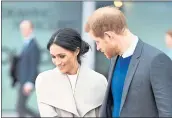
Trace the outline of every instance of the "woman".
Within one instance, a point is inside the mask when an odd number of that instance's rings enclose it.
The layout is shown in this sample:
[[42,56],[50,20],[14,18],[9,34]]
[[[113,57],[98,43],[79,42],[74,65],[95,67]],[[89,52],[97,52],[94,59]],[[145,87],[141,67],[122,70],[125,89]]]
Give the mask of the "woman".
[[38,75],[36,82],[36,90],[38,105],[41,117],[98,117],[99,109],[103,101],[104,96],[107,84],[106,78],[102,75],[82,65],[80,58],[89,50],[89,45],[81,39],[81,35],[72,29],[66,28],[65,29],[61,29],[54,33],[49,42],[47,46],[52,58],[52,62],[55,64],[56,68],[44,72]]

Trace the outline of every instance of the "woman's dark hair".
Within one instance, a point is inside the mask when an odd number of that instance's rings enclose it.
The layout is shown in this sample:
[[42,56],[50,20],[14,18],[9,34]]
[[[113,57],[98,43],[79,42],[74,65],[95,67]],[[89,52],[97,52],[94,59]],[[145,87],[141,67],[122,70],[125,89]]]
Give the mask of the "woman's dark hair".
[[76,30],[69,28],[63,28],[65,29],[60,29],[53,34],[50,39],[47,45],[47,49],[49,50],[51,45],[54,44],[55,44],[61,47],[71,51],[77,51],[75,50],[79,48],[80,50],[80,51],[77,57],[78,63],[81,64],[81,60],[80,57],[85,54],[85,53],[89,51],[90,47],[90,45],[84,41],[82,39],[80,35]]

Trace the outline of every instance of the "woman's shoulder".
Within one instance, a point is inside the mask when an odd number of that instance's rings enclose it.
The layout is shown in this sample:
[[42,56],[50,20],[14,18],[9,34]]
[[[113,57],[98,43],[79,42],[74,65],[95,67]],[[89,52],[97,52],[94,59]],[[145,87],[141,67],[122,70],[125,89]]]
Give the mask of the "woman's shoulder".
[[102,74],[98,72],[97,72],[94,70],[88,67],[84,66],[83,69],[84,67],[85,72],[87,75],[92,77],[93,78],[100,80],[103,79],[101,80],[107,81],[106,77]]
[[50,69],[42,72],[38,74],[38,77],[43,77],[48,76],[55,73],[58,74],[59,73],[60,75],[60,71],[56,68],[52,68],[54,69]]
[[83,67],[87,74],[94,75],[95,76],[104,77],[104,78],[106,77],[102,74],[86,66],[83,66]]
[[37,79],[48,76],[48,75],[52,74],[54,69],[49,69],[51,70],[47,70],[42,72],[38,74]]
[[51,79],[49,78],[53,78],[50,76],[54,76],[54,74],[58,75],[59,72],[58,71],[55,67],[54,69],[47,70],[40,73],[38,75],[35,82],[36,86],[39,84],[44,83],[45,83]]

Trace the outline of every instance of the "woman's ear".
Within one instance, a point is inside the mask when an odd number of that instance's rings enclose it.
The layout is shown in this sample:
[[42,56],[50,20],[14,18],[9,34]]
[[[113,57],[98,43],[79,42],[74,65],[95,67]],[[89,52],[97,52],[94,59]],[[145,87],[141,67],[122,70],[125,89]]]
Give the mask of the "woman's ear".
[[78,47],[75,52],[75,53],[77,57],[80,51],[80,48]]

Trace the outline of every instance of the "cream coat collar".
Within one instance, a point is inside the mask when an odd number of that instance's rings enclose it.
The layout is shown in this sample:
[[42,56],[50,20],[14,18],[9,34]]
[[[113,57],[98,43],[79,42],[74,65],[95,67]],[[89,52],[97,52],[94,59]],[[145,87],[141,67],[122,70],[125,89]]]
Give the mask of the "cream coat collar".
[[36,84],[37,98],[39,101],[44,103],[69,112],[76,115],[77,116],[82,117],[87,113],[93,109],[98,107],[102,104],[107,84],[106,78],[100,74],[86,67],[82,66],[81,65],[75,90],[75,94],[73,95],[72,89],[69,82],[70,82],[65,74],[63,74],[56,68],[52,70],[46,71],[40,74],[39,75],[36,80]]

